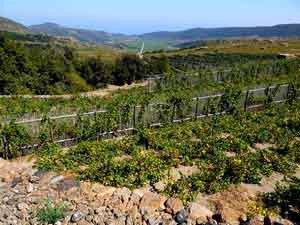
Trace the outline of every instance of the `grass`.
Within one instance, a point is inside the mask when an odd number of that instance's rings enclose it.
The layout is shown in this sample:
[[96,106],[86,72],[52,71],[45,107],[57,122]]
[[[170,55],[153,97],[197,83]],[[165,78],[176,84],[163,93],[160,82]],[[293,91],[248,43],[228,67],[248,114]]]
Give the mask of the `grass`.
[[45,223],[50,224],[54,224],[65,217],[66,206],[64,203],[56,204],[51,200],[49,199],[45,199],[43,204],[42,208],[38,209],[37,213],[37,217],[39,221]]
[[[175,55],[173,54],[179,55],[198,54],[200,55],[210,53],[236,53],[259,54],[269,54],[274,53],[278,54],[283,53],[297,54],[300,55],[300,39],[275,40],[260,40],[236,40],[214,41],[208,41],[206,46],[209,48],[203,48],[195,46],[196,47],[185,49],[181,49],[170,51],[165,52],[164,54],[169,55]],[[162,53],[150,53],[148,55],[159,55]]]
[[103,60],[108,63],[112,63],[120,56],[121,52],[122,51],[117,50],[107,46],[98,46],[82,47],[82,46],[76,48],[76,52],[79,56],[80,59],[83,60],[87,58],[100,56],[102,60]]
[[136,40],[138,41],[133,41],[126,43],[127,45],[127,50],[130,52],[139,52],[141,48],[143,42],[145,43],[145,47],[144,52],[151,51],[160,50],[162,49],[167,50],[171,48],[172,48],[170,44],[166,41],[145,40]]

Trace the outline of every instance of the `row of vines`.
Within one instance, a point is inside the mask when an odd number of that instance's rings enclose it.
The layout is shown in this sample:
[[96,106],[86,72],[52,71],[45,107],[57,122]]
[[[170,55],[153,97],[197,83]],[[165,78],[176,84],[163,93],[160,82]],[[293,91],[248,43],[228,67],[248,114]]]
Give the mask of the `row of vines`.
[[[249,112],[243,112],[211,117],[206,119],[177,124],[170,124],[158,130],[153,128],[138,127],[135,135],[122,139],[96,142],[92,141],[82,142],[66,151],[61,151],[57,145],[47,144],[38,153],[38,164],[40,168],[51,170],[70,170],[78,174],[79,178],[100,182],[105,185],[134,188],[140,187],[146,184],[153,184],[161,180],[166,182],[165,190],[161,191],[170,196],[181,198],[185,202],[190,202],[199,192],[208,193],[214,193],[223,190],[232,184],[247,183],[258,184],[264,176],[269,176],[275,171],[288,175],[292,175],[300,163],[299,141],[300,129],[300,107],[298,102],[291,102],[283,106],[277,105],[271,106],[264,111],[255,113]],[[173,180],[170,171],[181,166],[188,166],[196,168],[196,172],[190,176],[183,176],[178,180]],[[259,149],[255,146],[259,143],[267,144],[265,148]]]
[[48,143],[74,144],[86,140],[97,140],[126,134],[135,130],[139,127],[165,126],[175,122],[181,122],[187,120],[195,120],[202,117],[211,116],[222,113],[237,114],[242,110],[246,111],[251,110],[267,108],[271,106],[273,102],[282,101],[293,102],[299,97],[295,86],[291,84],[289,85],[280,85],[254,90],[243,91],[235,87],[227,87],[224,94],[206,97],[192,98],[190,93],[179,90],[173,90],[168,93],[168,96],[163,103],[151,104],[146,98],[142,105],[135,105],[133,102],[115,106],[111,105],[102,111],[87,114],[79,113],[73,116],[69,116],[53,118],[46,116],[41,119],[29,121],[17,121],[13,120],[7,124],[3,124],[0,132],[1,138],[1,156],[5,158],[12,158],[22,154],[26,154],[26,150],[31,149],[34,147],[39,148]]

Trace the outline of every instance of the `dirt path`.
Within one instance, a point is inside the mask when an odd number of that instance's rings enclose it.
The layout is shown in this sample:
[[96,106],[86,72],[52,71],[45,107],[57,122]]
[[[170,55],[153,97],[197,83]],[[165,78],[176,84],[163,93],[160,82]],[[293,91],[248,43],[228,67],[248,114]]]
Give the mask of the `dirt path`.
[[[148,85],[148,81],[145,81],[137,83],[133,83],[130,85],[124,84],[126,85],[120,86],[112,85],[108,85],[107,88],[101,89],[96,90],[88,92],[80,93],[78,95],[84,97],[102,97],[107,96],[119,90],[129,90],[138,87],[145,87]],[[77,94],[67,94],[63,95],[0,95],[0,98],[6,98],[19,97],[28,98],[47,99],[58,98],[65,99],[69,99],[76,95]]]
[[119,90],[129,90],[138,87],[146,87],[148,85],[148,81],[144,81],[140,83],[134,83],[130,85],[125,84],[124,86],[108,85],[108,87],[104,89],[100,89],[98,90],[92,91],[85,93],[82,94],[82,96],[91,97],[96,97],[94,96],[101,97],[106,96],[110,94]]

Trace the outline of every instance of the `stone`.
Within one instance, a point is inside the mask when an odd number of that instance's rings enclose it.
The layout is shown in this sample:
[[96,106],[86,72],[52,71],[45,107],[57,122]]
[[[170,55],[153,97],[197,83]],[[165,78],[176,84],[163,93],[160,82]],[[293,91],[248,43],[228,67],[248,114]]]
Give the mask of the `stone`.
[[84,220],[79,220],[81,221],[77,222],[77,225],[90,225],[93,224],[89,222]]
[[8,202],[10,198],[7,196],[5,196],[2,200],[3,203],[6,204]]
[[34,191],[34,186],[30,183],[29,183],[26,188],[27,193],[30,193]]
[[61,181],[64,180],[64,176],[55,176],[55,177],[51,179],[50,183],[51,185],[55,185]]
[[255,217],[253,218],[249,221],[248,225],[264,225],[264,218],[259,217]]
[[208,217],[207,222],[208,220],[207,225],[218,225],[218,222],[215,220],[211,218],[209,218]]
[[76,212],[73,214],[72,214],[71,218],[71,222],[75,223],[80,221],[81,220],[83,216],[81,212],[78,211]]
[[105,212],[106,208],[107,207],[101,207],[94,209],[94,214],[99,215],[103,214]]
[[53,225],[62,225],[62,222],[58,221]]
[[135,205],[139,205],[141,200],[141,198],[138,194],[134,193],[132,193],[130,197],[130,202],[134,203],[132,204]]
[[182,209],[183,209],[183,205],[181,200],[177,198],[169,198],[165,203],[166,208],[169,209],[170,209],[171,213],[174,214],[175,214]]
[[147,193],[152,193],[152,190],[151,192],[152,187],[148,185],[149,186],[142,187],[144,188],[136,189],[134,190],[133,193],[141,197],[139,198],[141,198]]
[[37,176],[32,176],[29,178],[29,182],[36,184],[40,181],[40,178]]
[[161,209],[162,204],[163,206],[164,200],[163,196],[153,193],[149,192],[144,195],[140,203],[140,208],[143,209],[144,209],[151,214]]
[[[294,225],[292,222],[286,219],[281,219],[280,222],[280,224],[285,225]],[[276,225],[275,222],[274,225]]]
[[12,187],[10,188],[15,188],[21,181],[22,183],[22,178],[20,177],[15,177],[12,181],[10,185]]
[[17,206],[16,206],[19,211],[27,210],[28,209],[28,205],[27,204],[22,202],[23,203],[18,203]]
[[188,207],[189,217],[191,220],[196,221],[203,221],[203,223],[206,222],[208,217],[212,217],[213,215],[212,211],[205,207],[197,203],[190,203]]
[[153,186],[155,190],[159,192],[163,192],[165,189],[167,185],[167,184],[162,181],[158,181],[160,182],[155,183]]
[[175,221],[180,224],[186,223],[188,218],[188,214],[186,210],[183,209],[181,210],[177,213],[175,217]]

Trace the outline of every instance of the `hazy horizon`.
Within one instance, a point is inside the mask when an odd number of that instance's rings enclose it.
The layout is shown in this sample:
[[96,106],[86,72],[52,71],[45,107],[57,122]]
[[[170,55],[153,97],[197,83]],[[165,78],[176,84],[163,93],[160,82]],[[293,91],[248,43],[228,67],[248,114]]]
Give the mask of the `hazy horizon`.
[[168,0],[163,1],[154,0],[150,2],[140,2],[136,0],[129,0],[125,2],[119,2],[115,0],[108,2],[100,2],[96,0],[89,0],[83,1],[75,0],[71,1],[69,0],[61,1],[57,0],[47,1],[29,0],[22,2],[15,0],[3,0],[0,4],[0,15],[14,20],[28,26],[48,22],[56,23],[68,27],[98,30],[116,33],[133,34],[138,34],[159,31],[175,31],[199,27],[205,28],[232,27],[272,26],[279,24],[289,24],[300,23],[300,2],[297,0],[287,0],[283,2],[279,0],[246,0],[241,2],[240,0],[229,0],[222,2],[216,0],[206,1],[201,1],[193,0],[182,2],[176,2]]

